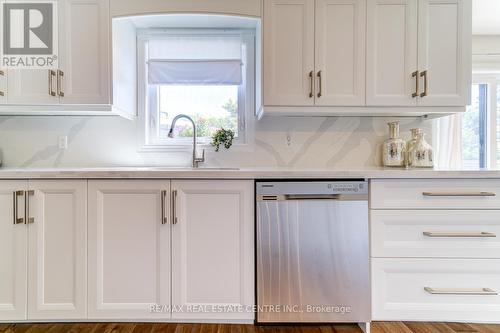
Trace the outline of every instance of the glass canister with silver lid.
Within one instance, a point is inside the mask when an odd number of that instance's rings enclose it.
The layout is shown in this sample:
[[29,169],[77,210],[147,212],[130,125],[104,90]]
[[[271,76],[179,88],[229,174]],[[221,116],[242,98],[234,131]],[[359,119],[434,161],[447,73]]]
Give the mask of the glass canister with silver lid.
[[422,168],[430,168],[434,167],[433,157],[433,148],[427,142],[425,139],[425,135],[421,129],[412,129],[411,132],[412,136],[412,140],[408,144],[408,154],[409,164],[411,167]]
[[382,155],[383,159],[383,165],[390,167],[403,167],[405,164],[406,147],[406,143],[403,139],[399,138],[399,122],[388,122],[389,130],[389,138],[384,142]]

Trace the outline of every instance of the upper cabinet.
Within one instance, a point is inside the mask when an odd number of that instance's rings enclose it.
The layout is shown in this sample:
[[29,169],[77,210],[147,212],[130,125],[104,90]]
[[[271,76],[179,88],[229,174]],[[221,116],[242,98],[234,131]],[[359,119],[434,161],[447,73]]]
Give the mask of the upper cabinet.
[[314,1],[308,0],[266,0],[264,4],[264,15],[263,40],[265,53],[263,61],[264,97],[264,105],[313,106],[314,102],[313,88],[314,74]]
[[264,55],[263,59],[264,95],[264,106],[311,106],[316,105],[325,106],[357,106],[364,105],[364,67],[365,23],[365,0],[350,0],[346,1],[334,0],[265,0],[264,5]]
[[417,72],[417,0],[373,0],[368,2],[367,29],[367,88],[366,105],[394,106],[416,106],[416,83],[419,79]]
[[58,0],[57,5],[58,38],[57,42],[58,68],[49,70],[39,69],[11,69],[4,71],[3,80],[0,75],[0,89],[4,94],[0,94],[0,103],[9,105],[7,111],[15,113],[17,107],[22,112],[26,110],[37,112],[45,110],[50,106],[55,112],[76,110],[81,111],[90,111],[94,110],[107,111],[111,110],[111,50],[109,0]]
[[375,0],[368,3],[367,77],[367,105],[392,106],[464,106],[468,104],[468,93],[470,89],[471,63],[470,31],[471,21],[471,2],[466,0]]
[[109,1],[95,0],[66,0],[60,2],[60,40],[59,53],[60,57],[59,70],[60,89],[59,94],[61,104],[111,104],[110,91],[110,32]]
[[471,2],[466,0],[419,0],[418,43],[418,64],[419,76],[424,78],[420,91],[419,105],[426,106],[460,106],[467,105],[470,99],[471,65],[472,54],[471,49]]
[[320,115],[337,114],[384,115],[418,115],[430,113],[447,113],[464,111],[469,100],[471,77],[471,0],[269,0],[264,0],[263,15],[263,109],[270,114]]

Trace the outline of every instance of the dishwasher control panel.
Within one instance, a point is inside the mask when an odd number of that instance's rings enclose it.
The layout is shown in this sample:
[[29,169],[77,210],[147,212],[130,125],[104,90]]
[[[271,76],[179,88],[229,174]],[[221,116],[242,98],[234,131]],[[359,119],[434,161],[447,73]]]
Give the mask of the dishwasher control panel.
[[301,195],[324,194],[367,195],[368,193],[368,182],[364,181],[337,181],[311,181],[289,182],[256,181],[256,195]]

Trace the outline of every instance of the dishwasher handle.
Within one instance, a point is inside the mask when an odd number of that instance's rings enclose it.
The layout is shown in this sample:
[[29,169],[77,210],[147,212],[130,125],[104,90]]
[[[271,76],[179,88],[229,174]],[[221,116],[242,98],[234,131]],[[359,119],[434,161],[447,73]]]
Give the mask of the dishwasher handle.
[[327,200],[357,200],[367,200],[367,195],[363,194],[286,194],[282,195],[257,195],[257,201],[294,201]]

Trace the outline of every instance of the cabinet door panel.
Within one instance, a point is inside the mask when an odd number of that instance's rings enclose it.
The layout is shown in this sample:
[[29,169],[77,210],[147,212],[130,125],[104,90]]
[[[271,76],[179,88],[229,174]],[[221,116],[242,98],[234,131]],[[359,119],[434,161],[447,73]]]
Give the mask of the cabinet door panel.
[[169,192],[170,182],[154,180],[131,180],[127,181],[111,180],[107,181],[89,181],[89,319],[131,319],[170,318],[170,312],[150,313],[151,304],[170,305],[170,224],[162,224],[162,212],[168,217],[168,197],[162,198],[162,191]]
[[0,104],[5,104],[7,100],[7,78],[6,74],[7,74],[6,70],[0,69]]
[[254,304],[253,259],[253,184],[249,181],[172,181],[172,190],[177,192],[175,203],[177,221],[172,230],[172,259],[172,305],[177,306],[207,306],[208,311],[204,313],[173,313],[172,317],[176,319],[253,319],[253,312],[223,312],[211,311],[211,306],[231,305],[240,306],[248,306]]
[[110,44],[109,13],[109,0],[63,0],[60,7],[61,15],[60,25],[61,39],[60,47],[61,53],[60,68],[65,73],[61,79],[64,96],[60,98],[62,104],[110,104]]
[[415,106],[417,99],[411,96],[416,90],[416,80],[412,77],[412,73],[417,70],[417,0],[372,0],[368,2],[367,17],[367,92],[366,101],[369,106],[377,105],[382,106]]
[[270,105],[308,106],[314,104],[314,97],[309,95],[311,91],[311,83],[310,72],[314,72],[314,1],[308,0],[265,0],[264,5],[263,60],[264,66],[264,105]]
[[[11,104],[30,105],[59,104],[59,97],[50,95],[49,78],[49,70],[37,69],[12,69],[7,71],[8,79],[7,83],[8,87],[7,103]],[[56,77],[52,75],[52,91],[56,91]]]
[[52,181],[30,181],[29,188],[35,192],[29,196],[29,217],[34,219],[28,225],[29,231],[28,319],[86,319],[87,255],[87,206],[86,181],[82,180],[65,181],[60,179]]
[[[427,71],[428,88],[426,96],[419,99],[419,106],[467,106],[467,92],[470,87],[470,75],[471,67],[470,63],[471,51],[470,43],[471,33],[470,13],[471,2],[467,0],[420,0],[419,5],[419,69]],[[424,82],[421,81],[421,92],[424,92]]]
[[315,105],[334,106],[365,106],[365,37],[366,15],[366,0],[316,0],[316,43],[315,62],[316,72],[321,71],[321,96],[316,98]]
[[[27,279],[27,229],[25,224],[14,224],[14,214],[13,191],[24,191],[27,187],[27,181],[0,181],[0,320],[12,321],[13,320],[22,320],[26,319]],[[18,197],[19,204],[18,209],[19,218],[24,218],[24,201],[22,196]]]

